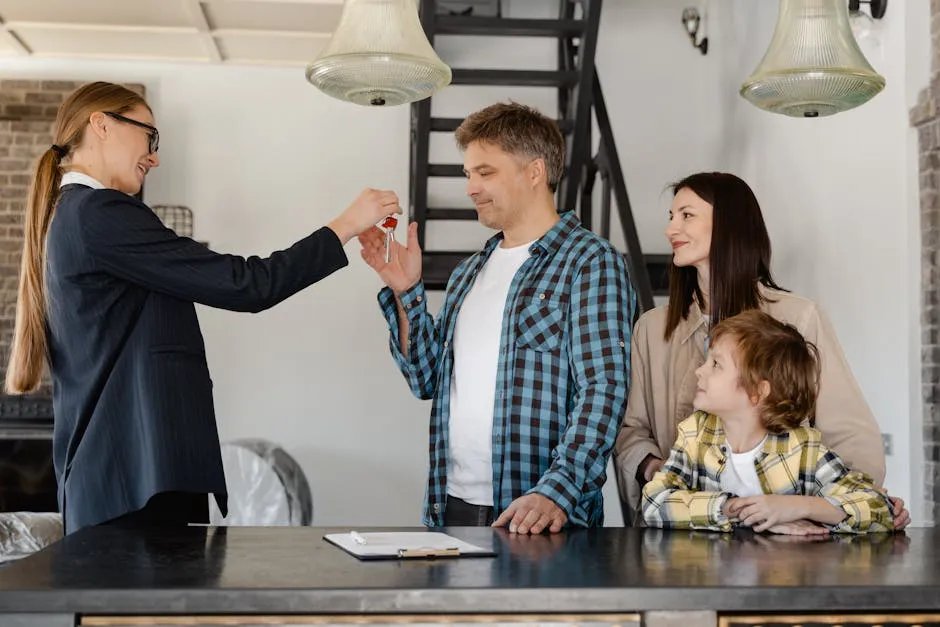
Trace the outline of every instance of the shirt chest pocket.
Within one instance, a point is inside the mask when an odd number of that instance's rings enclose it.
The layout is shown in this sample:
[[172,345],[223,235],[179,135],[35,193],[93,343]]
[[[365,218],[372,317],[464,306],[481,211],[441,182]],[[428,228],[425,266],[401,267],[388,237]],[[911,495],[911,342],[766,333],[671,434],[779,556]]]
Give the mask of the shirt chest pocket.
[[548,292],[541,292],[526,298],[522,299],[516,320],[516,347],[543,352],[553,352],[559,350],[564,339],[566,318],[568,314],[568,300],[566,294],[555,294]]

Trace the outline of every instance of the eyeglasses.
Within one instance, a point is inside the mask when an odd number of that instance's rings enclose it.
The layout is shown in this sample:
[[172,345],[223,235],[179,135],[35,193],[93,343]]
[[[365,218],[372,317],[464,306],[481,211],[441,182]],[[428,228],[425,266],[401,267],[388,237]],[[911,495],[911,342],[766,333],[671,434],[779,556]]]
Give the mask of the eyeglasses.
[[159,133],[157,128],[153,126],[127,117],[116,113],[109,112],[105,112],[106,115],[116,120],[148,130],[149,144],[148,148],[150,154],[158,153],[159,145]]

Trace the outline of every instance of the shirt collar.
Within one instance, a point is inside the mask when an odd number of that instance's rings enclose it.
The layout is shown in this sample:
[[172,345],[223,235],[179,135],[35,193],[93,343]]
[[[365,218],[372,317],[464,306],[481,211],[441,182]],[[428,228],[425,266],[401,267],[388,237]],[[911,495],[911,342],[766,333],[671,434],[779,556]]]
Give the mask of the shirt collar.
[[681,338],[684,345],[696,332],[701,327],[705,325],[705,319],[697,301],[694,297],[689,309],[688,314],[681,324],[683,325],[683,332]]
[[80,172],[70,171],[63,174],[60,185],[62,187],[72,184],[77,184],[86,186],[95,189],[104,189],[106,188],[102,183],[90,176]]
[[[530,246],[529,252],[536,255],[536,251],[547,253],[557,250],[581,224],[580,220],[573,211],[567,211],[560,214],[560,220],[547,232]],[[484,252],[487,257],[500,243],[504,238],[504,234],[500,232],[489,239],[484,247]]]
[[[713,414],[705,414],[705,420],[701,428],[701,443],[707,446],[716,446],[725,453],[726,437],[718,417]],[[789,432],[779,433],[768,432],[758,455],[759,461],[768,455],[785,455],[792,447]],[[731,454],[729,446],[726,453]]]

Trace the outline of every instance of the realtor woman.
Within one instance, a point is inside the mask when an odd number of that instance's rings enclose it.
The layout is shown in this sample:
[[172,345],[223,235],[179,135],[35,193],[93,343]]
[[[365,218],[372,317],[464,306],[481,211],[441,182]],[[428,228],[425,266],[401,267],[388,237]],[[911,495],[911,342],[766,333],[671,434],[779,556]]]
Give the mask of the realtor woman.
[[331,223],[265,259],[216,253],[166,228],[148,206],[135,198],[150,170],[158,165],[159,136],[151,109],[141,96],[119,85],[98,82],[80,87],[60,106],[54,128],[54,141],[35,165],[25,218],[25,235],[14,338],[6,379],[7,392],[23,393],[35,390],[47,365],[51,374],[55,420],[53,449],[59,502],[67,534],[89,525],[111,523],[134,527],[208,522],[208,496],[213,494],[223,514],[227,512],[227,495],[205,348],[193,303],[236,311],[256,312],[268,309],[348,264],[343,244],[389,215],[401,212],[395,192],[366,190]]

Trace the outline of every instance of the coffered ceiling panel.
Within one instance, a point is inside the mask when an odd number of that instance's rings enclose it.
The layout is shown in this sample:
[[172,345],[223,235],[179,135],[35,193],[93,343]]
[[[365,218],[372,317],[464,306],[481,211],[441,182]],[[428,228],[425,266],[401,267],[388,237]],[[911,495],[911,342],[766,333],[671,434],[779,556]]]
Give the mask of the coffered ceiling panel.
[[192,60],[215,63],[292,65],[309,63],[322,48],[339,21],[344,0],[0,0],[0,56],[85,57],[124,59]]
[[0,0],[0,14],[7,23],[15,28],[17,22],[38,22],[115,25],[164,26],[191,26],[189,11],[181,0],[87,0],[83,1],[69,0]]
[[82,29],[70,29],[25,27],[16,31],[19,37],[35,56],[48,57],[75,56],[101,58],[144,59],[209,60],[206,50],[196,33],[189,33],[142,30],[101,30],[92,28]]
[[213,29],[288,31],[331,33],[338,23],[342,9],[342,4],[327,5],[296,2],[260,2],[256,0],[217,0],[203,3],[208,21]]
[[233,32],[216,38],[222,54],[232,63],[259,64],[306,65],[314,59],[328,40],[328,36],[317,36],[307,35],[290,37]]

